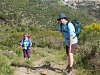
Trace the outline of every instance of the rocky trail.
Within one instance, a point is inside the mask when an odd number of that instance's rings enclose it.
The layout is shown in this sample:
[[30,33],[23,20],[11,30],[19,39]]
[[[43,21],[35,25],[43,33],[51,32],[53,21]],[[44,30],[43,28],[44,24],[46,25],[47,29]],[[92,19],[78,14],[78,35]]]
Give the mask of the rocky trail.
[[33,65],[35,66],[31,67],[27,65],[26,66],[20,65],[16,65],[12,64],[13,67],[15,68],[14,75],[65,75],[64,71],[65,65],[60,65],[48,62],[43,59],[39,59],[39,60],[32,62],[35,64]]
[[[45,57],[41,57],[40,59],[32,60],[32,57],[31,59],[28,63],[28,61],[23,59],[23,57],[21,57],[20,62],[21,63],[25,61],[27,61],[27,63],[25,65],[21,64],[11,64],[11,66],[15,69],[14,74],[15,75],[65,75],[65,71],[64,71],[66,67],[66,64],[65,63],[60,61],[58,63],[52,62],[50,62],[46,59],[48,55],[50,57],[56,56],[53,54],[47,53],[45,54],[49,54]],[[35,53],[37,54],[40,52]],[[73,74],[75,71],[74,69],[74,71]]]
[[35,66],[33,67],[26,66],[18,65],[20,66],[12,65],[16,70],[14,71],[14,75],[63,75],[63,66],[53,65],[50,64],[52,63],[42,60],[44,59],[40,59],[40,60],[34,62]]

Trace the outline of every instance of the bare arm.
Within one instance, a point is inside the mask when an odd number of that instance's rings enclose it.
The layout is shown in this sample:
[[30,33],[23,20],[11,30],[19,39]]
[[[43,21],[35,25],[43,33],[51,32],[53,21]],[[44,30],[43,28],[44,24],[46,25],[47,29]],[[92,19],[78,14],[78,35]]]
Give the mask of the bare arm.
[[72,42],[73,38],[74,37],[70,36],[69,41],[70,45],[69,43],[70,51],[71,51]]

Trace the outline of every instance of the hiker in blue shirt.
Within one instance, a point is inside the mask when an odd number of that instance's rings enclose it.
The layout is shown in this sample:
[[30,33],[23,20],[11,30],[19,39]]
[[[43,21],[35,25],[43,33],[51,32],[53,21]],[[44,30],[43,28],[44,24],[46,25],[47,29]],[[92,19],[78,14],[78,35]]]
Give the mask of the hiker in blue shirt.
[[68,17],[64,16],[66,15],[62,13],[60,14],[59,15],[58,19],[57,19],[60,24],[60,29],[65,39],[66,51],[68,59],[68,66],[66,67],[66,71],[68,74],[72,73],[73,62],[74,62],[73,54],[78,41],[77,37],[75,33],[75,29],[73,24],[72,23],[68,21]]
[[23,54],[26,61],[26,58],[27,56],[29,61],[30,59],[30,47],[32,46],[32,42],[30,38],[30,36],[25,34],[24,37],[20,42],[20,46],[21,46],[23,50]]

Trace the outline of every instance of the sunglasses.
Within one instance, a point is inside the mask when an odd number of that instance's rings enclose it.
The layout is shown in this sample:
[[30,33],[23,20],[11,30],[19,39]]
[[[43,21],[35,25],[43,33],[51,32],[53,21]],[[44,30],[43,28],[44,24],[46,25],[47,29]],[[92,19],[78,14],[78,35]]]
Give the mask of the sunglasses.
[[56,20],[59,21],[64,18],[60,18]]

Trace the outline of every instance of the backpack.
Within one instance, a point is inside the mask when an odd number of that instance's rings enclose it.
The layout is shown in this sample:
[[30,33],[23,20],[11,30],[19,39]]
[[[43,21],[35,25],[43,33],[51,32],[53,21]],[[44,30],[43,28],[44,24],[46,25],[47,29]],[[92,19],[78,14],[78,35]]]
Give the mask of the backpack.
[[[25,47],[24,43],[25,41],[24,37],[22,40],[23,41],[23,45],[21,46]],[[29,38],[27,42],[29,42],[28,47],[30,47],[30,40]]]
[[81,26],[78,20],[73,20],[70,22],[74,25],[75,29],[76,36],[78,37],[81,31],[80,25]]
[[[79,20],[72,20],[71,23],[74,25],[75,29],[75,33],[77,37],[78,37],[81,31],[80,25],[81,26],[79,22],[77,21]],[[64,31],[62,31],[62,24],[60,24],[61,31],[60,29],[61,32],[66,32],[66,30]],[[66,25],[70,22],[68,21],[68,23]]]

